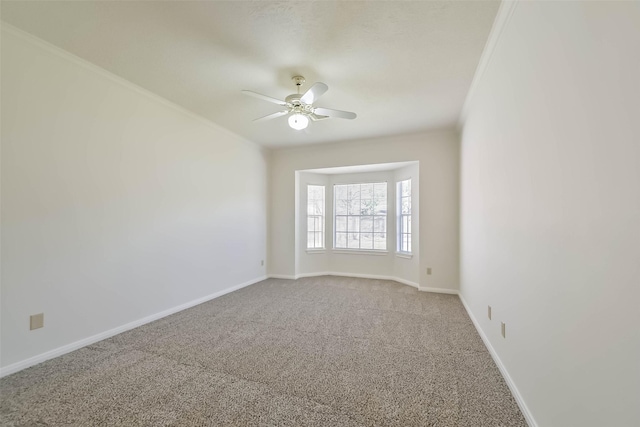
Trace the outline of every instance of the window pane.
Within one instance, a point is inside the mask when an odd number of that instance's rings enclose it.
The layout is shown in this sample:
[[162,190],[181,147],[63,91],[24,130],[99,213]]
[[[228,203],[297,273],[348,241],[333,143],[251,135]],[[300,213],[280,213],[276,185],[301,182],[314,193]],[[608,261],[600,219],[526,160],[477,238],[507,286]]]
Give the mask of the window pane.
[[347,246],[347,233],[336,233],[336,238],[335,247],[338,248],[346,248]]
[[387,184],[385,183],[377,183],[375,184],[374,185],[374,197],[377,198],[385,198],[386,200],[387,188]]
[[375,233],[374,238],[374,249],[382,250],[386,250],[386,233]]
[[370,249],[368,250],[374,249],[373,243],[374,239],[374,237],[373,233],[362,233],[360,236],[360,248],[363,249]]
[[313,203],[314,212],[312,212],[316,215],[322,215],[324,210],[324,200],[320,200],[314,200]]
[[323,248],[324,246],[323,237],[323,233],[321,232],[315,232],[314,235],[315,247],[318,248]]
[[347,197],[349,200],[358,199],[360,198],[360,185],[356,184],[351,184],[353,185],[347,185]]
[[324,186],[311,186],[312,190],[313,198],[316,199],[324,199]]
[[313,231],[315,231],[314,222],[315,224],[315,218],[313,217],[308,217],[307,220],[307,230],[308,232]]
[[407,247],[406,251],[408,252],[412,252],[411,241],[411,234],[407,234]]
[[373,215],[375,203],[376,202],[372,199],[362,199],[361,204],[361,215]]
[[343,216],[336,216],[335,223],[336,231],[339,232],[346,232],[347,230],[347,217]]
[[387,211],[387,202],[386,197],[384,198],[376,199],[376,203],[374,207],[374,212],[372,212],[376,215],[386,215]]
[[360,230],[360,217],[349,216],[348,219],[348,231],[353,232],[359,232]]
[[405,230],[406,233],[411,234],[412,230],[411,225],[411,215],[408,215],[407,218],[407,226]]
[[373,189],[374,185],[372,184],[361,184],[361,198],[366,199],[364,198],[369,199],[373,197]]
[[357,249],[361,246],[359,246],[360,242],[360,237],[359,233],[348,233],[347,236],[347,247]]
[[360,215],[360,199],[351,199],[349,203],[349,215]]
[[411,181],[409,180],[402,182],[402,196],[410,196],[411,190]]
[[336,200],[335,211],[337,215],[347,215],[348,213],[348,202],[345,200]]
[[360,231],[364,233],[366,232],[371,233],[373,230],[373,217],[361,217],[360,222]]
[[406,198],[402,198],[401,205],[401,210],[402,214],[406,214],[410,213],[410,199]]
[[307,235],[308,235],[307,244],[307,248],[314,248],[314,233],[312,232],[308,232]]
[[374,231],[377,232],[386,232],[386,217],[379,216],[375,216],[377,217],[374,217]]

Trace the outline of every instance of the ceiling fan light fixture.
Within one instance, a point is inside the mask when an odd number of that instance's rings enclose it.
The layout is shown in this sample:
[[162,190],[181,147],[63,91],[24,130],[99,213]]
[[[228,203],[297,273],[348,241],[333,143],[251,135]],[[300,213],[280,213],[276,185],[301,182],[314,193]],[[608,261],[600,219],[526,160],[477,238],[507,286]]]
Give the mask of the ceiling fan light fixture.
[[304,115],[299,113],[294,113],[296,114],[293,114],[289,117],[288,122],[290,127],[296,130],[302,130],[308,127],[309,121],[308,117]]

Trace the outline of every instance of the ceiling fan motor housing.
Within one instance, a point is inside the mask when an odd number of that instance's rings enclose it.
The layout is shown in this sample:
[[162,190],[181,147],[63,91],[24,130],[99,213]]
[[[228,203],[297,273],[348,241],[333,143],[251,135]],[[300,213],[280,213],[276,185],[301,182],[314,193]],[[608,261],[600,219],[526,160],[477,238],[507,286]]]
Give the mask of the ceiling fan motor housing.
[[302,76],[298,75],[291,78],[296,85],[298,89],[298,93],[289,95],[285,99],[290,109],[290,114],[300,114],[309,115],[313,113],[313,107],[301,101],[303,94],[300,94],[300,88],[307,80]]
[[313,109],[312,105],[305,104],[300,100],[302,96],[301,94],[291,94],[285,98],[285,101],[291,109],[293,113],[309,114],[313,113]]
[[302,103],[300,100],[302,96],[301,94],[291,94],[285,98],[285,102],[295,105],[297,104],[301,105]]

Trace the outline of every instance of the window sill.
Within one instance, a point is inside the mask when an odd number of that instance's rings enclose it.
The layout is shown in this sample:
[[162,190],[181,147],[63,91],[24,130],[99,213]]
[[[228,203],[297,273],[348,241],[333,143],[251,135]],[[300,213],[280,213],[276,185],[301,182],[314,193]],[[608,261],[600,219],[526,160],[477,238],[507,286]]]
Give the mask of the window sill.
[[306,249],[306,252],[309,254],[322,254],[326,253],[326,249]]
[[401,258],[408,259],[412,259],[413,255],[412,253],[396,252],[396,257]]
[[338,249],[333,249],[332,252],[336,254],[362,255],[387,256],[389,252],[388,251],[378,250],[360,250]]

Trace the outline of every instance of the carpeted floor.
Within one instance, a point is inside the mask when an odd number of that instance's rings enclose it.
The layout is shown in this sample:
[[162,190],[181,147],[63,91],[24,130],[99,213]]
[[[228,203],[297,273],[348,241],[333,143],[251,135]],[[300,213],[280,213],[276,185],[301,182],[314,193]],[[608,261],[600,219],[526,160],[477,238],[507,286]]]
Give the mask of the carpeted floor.
[[93,425],[162,426],[223,425],[308,426],[527,426],[522,414],[457,296],[421,292],[395,282],[326,276],[293,281],[270,279],[25,370],[0,380],[0,424],[28,426]]

